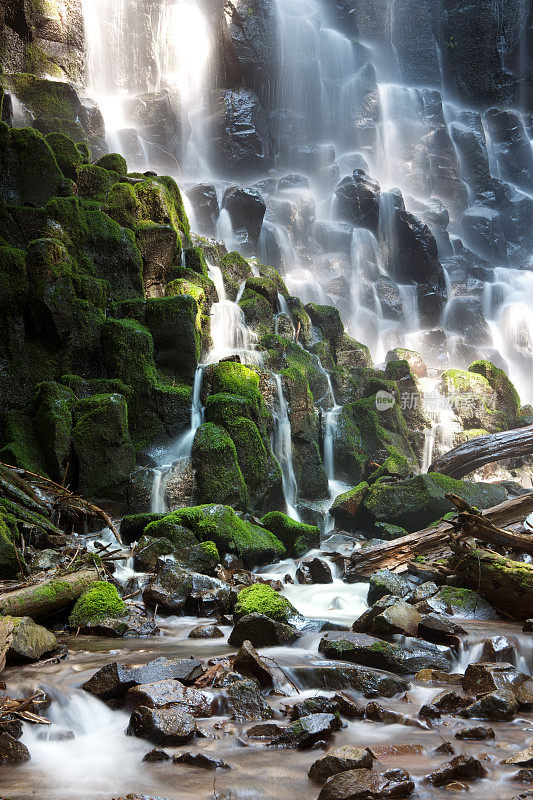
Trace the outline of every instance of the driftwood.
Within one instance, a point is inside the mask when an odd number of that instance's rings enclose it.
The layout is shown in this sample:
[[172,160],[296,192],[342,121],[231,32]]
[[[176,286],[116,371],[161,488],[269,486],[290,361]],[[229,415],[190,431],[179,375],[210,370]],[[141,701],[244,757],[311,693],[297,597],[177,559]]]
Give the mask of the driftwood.
[[44,618],[74,603],[98,577],[95,570],[83,570],[77,572],[58,576],[51,580],[31,585],[0,596],[0,615],[27,616],[36,619]]
[[533,454],[533,424],[526,427],[478,437],[472,439],[456,447],[434,461],[429,468],[428,472],[437,472],[458,479],[488,463],[501,461],[510,458],[524,457]]
[[533,554],[533,535],[511,532],[498,527],[481,513],[472,508],[461,498],[453,494],[447,494],[446,497],[457,506],[459,512],[456,519],[450,522],[459,534],[459,538],[472,537],[492,545],[510,550],[515,550]]
[[7,697],[0,698],[0,723],[4,722],[8,722],[14,719],[18,719],[33,724],[40,724],[51,725],[51,721],[35,713],[35,708],[45,707],[49,701],[44,691],[40,690],[28,698],[18,699],[14,699]]
[[7,652],[10,646],[12,638],[11,636],[13,629],[13,620],[9,618],[0,619],[0,673],[2,672],[5,666]]
[[465,585],[477,591],[490,601],[492,606],[504,616],[521,619],[528,615],[533,607],[533,565],[515,561],[500,555],[480,549],[473,549],[456,543],[451,545],[454,555],[450,563],[455,573],[463,579]]
[[[403,572],[407,570],[409,562],[419,556],[424,556],[428,554],[437,555],[448,549],[448,544],[457,529],[450,522],[444,521],[428,528],[412,533],[389,542],[384,542],[357,552],[350,556],[347,566],[347,575],[351,581],[367,578],[378,569],[387,568],[395,572]],[[525,517],[533,511],[533,493],[515,499],[506,501],[483,512],[483,520],[497,526],[522,523]]]

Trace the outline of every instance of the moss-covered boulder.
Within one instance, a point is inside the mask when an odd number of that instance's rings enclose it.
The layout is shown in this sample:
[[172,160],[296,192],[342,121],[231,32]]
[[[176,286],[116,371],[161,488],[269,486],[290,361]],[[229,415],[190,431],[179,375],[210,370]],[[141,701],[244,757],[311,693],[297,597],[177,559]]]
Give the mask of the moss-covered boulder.
[[55,132],[46,135],[46,141],[54,153],[58,165],[65,178],[75,181],[77,177],[77,171],[84,163],[84,154],[72,139],[63,133]]
[[235,616],[238,618],[254,613],[259,613],[278,621],[285,622],[290,617],[298,613],[289,601],[268,585],[258,583],[241,590],[238,595],[234,610]]
[[[351,516],[342,519],[353,529],[373,532],[375,523],[391,523],[402,527],[410,532],[422,529],[436,521],[445,514],[454,510],[453,504],[445,498],[446,493],[455,493],[472,506],[484,509],[494,506],[506,499],[506,492],[504,488],[495,484],[460,481],[435,473],[430,473],[395,482],[379,481],[367,488],[363,483],[357,488],[357,506]],[[342,495],[335,504],[339,510],[342,506]]]
[[520,398],[515,388],[503,369],[497,367],[486,359],[473,362],[469,367],[467,371],[483,376],[487,381],[496,394],[497,408],[505,414],[505,425],[511,429],[517,422],[517,417],[520,406]]
[[113,184],[113,177],[104,169],[92,164],[87,164],[78,168],[76,175],[76,179],[77,193],[81,198],[103,202],[106,198]]
[[210,503],[231,503],[236,509],[244,510],[248,508],[249,500],[247,489],[239,464],[235,444],[226,430],[212,423],[208,422],[201,426],[196,433],[191,454],[193,468],[195,472],[195,502],[199,504]]
[[90,627],[105,620],[121,618],[126,614],[126,607],[114,585],[105,581],[95,581],[89,589],[78,598],[69,617],[69,625],[73,628],[79,628]]
[[16,577],[21,571],[21,566],[24,564],[23,557],[18,548],[16,543],[18,540],[18,532],[15,525],[8,526],[7,521],[10,517],[0,513],[0,579],[11,579]]
[[123,516],[120,526],[121,539],[127,544],[131,544],[141,538],[145,529],[149,523],[157,521],[165,517],[164,513],[140,513]]
[[120,497],[124,492],[129,476],[135,465],[134,450],[128,428],[127,406],[124,397],[118,394],[102,394],[79,401],[75,409],[72,441],[77,464],[79,491],[90,497]]
[[45,205],[51,197],[61,195],[64,190],[64,178],[51,147],[42,135],[33,129],[9,129],[0,122],[0,197],[9,203],[25,204],[29,203],[39,206]]
[[472,429],[483,429],[493,433],[506,428],[506,415],[499,405],[496,392],[484,374],[458,369],[450,369],[443,372],[440,380],[439,391],[446,397],[465,430]]
[[22,664],[37,661],[47,655],[51,654],[59,648],[59,644],[54,634],[42,626],[37,624],[30,617],[9,617],[13,625],[12,640],[7,653],[7,664]]
[[338,309],[332,306],[320,305],[313,303],[308,303],[305,308],[313,325],[319,329],[323,337],[328,341],[335,358],[337,342],[344,335],[344,327]]
[[242,558],[248,567],[269,563],[284,556],[286,552],[285,548],[276,536],[266,529],[244,519],[236,513],[231,507],[218,504],[206,505],[178,510],[171,515],[176,522],[189,528],[200,541],[213,541],[220,554],[232,553]]
[[128,170],[127,163],[123,156],[117,153],[111,153],[105,155],[97,161],[97,166],[111,172],[117,173],[121,177],[127,175]]
[[235,300],[242,284],[252,277],[252,270],[248,262],[237,252],[233,251],[225,255],[220,259],[219,266],[223,276],[227,295],[229,300]]
[[73,424],[73,413],[76,403],[76,398],[71,389],[54,382],[47,382],[38,385],[35,397],[32,404],[33,410],[33,428],[47,467],[47,472],[53,480],[61,483],[65,475],[65,471],[69,464],[71,453],[71,440]]
[[124,183],[115,183],[108,192],[104,207],[105,212],[116,222],[123,227],[134,229],[141,218],[141,207],[134,190],[130,184]]
[[260,520],[261,524],[277,537],[284,545],[289,555],[293,557],[299,557],[309,550],[319,546],[320,536],[320,532],[318,527],[295,521],[282,512],[271,511]]
[[180,250],[178,240],[178,235],[174,227],[170,225],[164,225],[143,221],[135,228],[136,243],[143,260],[143,279],[146,297],[159,297],[166,293],[165,288],[174,266],[180,259]]

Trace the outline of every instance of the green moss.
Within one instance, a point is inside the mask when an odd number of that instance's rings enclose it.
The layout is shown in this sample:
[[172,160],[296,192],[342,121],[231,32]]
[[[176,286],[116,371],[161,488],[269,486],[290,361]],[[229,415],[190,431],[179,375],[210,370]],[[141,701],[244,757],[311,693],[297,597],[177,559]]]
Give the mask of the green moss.
[[289,601],[269,586],[265,584],[255,584],[241,590],[237,598],[237,602],[235,608],[235,612],[238,616],[242,616],[253,613],[260,613],[266,615],[272,619],[285,622],[291,616],[297,613]]
[[244,365],[234,362],[223,362],[209,368],[206,377],[213,394],[228,394],[240,396],[248,401],[254,414],[260,416],[263,403],[261,394],[259,390],[259,375],[252,369]]
[[120,527],[121,535],[125,542],[129,544],[139,539],[149,523],[157,521],[163,518],[166,514],[156,513],[137,513],[139,514],[127,515],[122,518]]
[[76,403],[76,398],[73,392],[66,387],[54,382],[40,383],[36,388],[36,393],[32,403],[34,433],[45,459],[47,473],[54,480],[60,483],[64,480],[65,471],[69,464],[71,455],[71,438],[73,423],[72,413]]
[[205,541],[200,543],[201,548],[205,554],[209,559],[218,563],[220,562],[220,556],[217,548],[215,543],[211,541]]
[[273,310],[271,304],[260,294],[251,289],[247,282],[246,287],[239,302],[239,305],[244,314],[247,325],[254,329],[258,334],[269,332],[273,326]]
[[260,520],[261,524],[275,535],[283,544],[291,556],[295,557],[299,557],[312,548],[319,546],[320,534],[318,527],[298,522],[292,519],[282,512],[273,511],[268,513]]
[[10,579],[14,578],[20,573],[21,567],[24,563],[23,557],[16,546],[13,540],[13,535],[7,524],[4,515],[0,513],[0,578],[5,579]]
[[21,411],[14,411],[3,414],[2,435],[3,446],[0,450],[0,461],[15,466],[20,467],[36,474],[46,475],[46,470],[41,452],[35,436],[31,416]]
[[190,231],[190,225],[187,216],[181,192],[175,180],[169,176],[158,176],[155,180],[159,183],[164,186],[172,203],[173,211],[173,223],[182,235],[188,238]]
[[328,340],[333,354],[335,355],[336,351],[336,344],[338,340],[344,333],[344,327],[342,323],[338,309],[330,306],[308,303],[305,308],[313,325],[319,328],[324,338]]
[[520,398],[514,386],[504,371],[487,360],[480,360],[473,362],[469,367],[467,371],[483,376],[496,393],[498,407],[504,411],[508,418],[508,422],[510,426],[515,422],[520,404]]
[[76,181],[78,169],[83,165],[83,158],[79,149],[71,138],[61,133],[54,132],[47,135],[46,140],[54,154],[59,167],[65,177]]
[[97,161],[97,166],[111,172],[118,173],[118,175],[122,177],[127,175],[128,170],[127,163],[123,156],[117,153],[111,153],[104,156]]
[[237,252],[234,251],[225,255],[220,259],[219,266],[223,276],[227,294],[229,299],[235,300],[239,291],[241,284],[252,276],[252,269],[246,260]]
[[197,544],[197,539],[191,530],[185,525],[180,517],[178,512],[174,512],[146,524],[144,532],[146,537],[169,540],[175,548],[184,550]]
[[131,229],[135,228],[140,218],[141,209],[133,188],[130,184],[122,183],[115,183],[110,189],[106,198],[104,209],[107,214],[116,222],[120,225]]
[[79,167],[76,176],[77,190],[80,197],[104,202],[113,183],[110,174],[104,169],[95,165],[87,164]]
[[195,501],[200,504],[207,503],[229,503],[239,509],[247,509],[249,504],[248,491],[238,461],[237,452],[234,443],[226,430],[211,423],[205,423],[197,431],[193,445],[192,454],[192,463],[196,476]]
[[73,107],[77,100],[74,89],[67,83],[40,78],[28,73],[14,73],[5,79],[9,88],[14,92],[16,96],[32,113],[36,117],[53,117],[76,120],[78,108]]
[[23,204],[31,203],[38,206],[44,206],[52,196],[63,194],[65,180],[57,163],[54,153],[42,135],[32,128],[18,129],[9,129],[5,148],[0,145],[0,170],[2,177],[3,195],[11,202]]
[[42,586],[36,588],[33,594],[34,600],[39,601],[53,602],[56,598],[66,590],[70,588],[70,584],[65,581],[57,580],[53,580]]
[[126,611],[126,607],[119,595],[116,587],[105,581],[96,581],[76,602],[69,618],[70,627],[81,627],[94,624],[104,620],[123,617]]
[[201,275],[207,276],[208,272],[207,263],[204,253],[200,247],[191,247],[184,250],[185,267]]

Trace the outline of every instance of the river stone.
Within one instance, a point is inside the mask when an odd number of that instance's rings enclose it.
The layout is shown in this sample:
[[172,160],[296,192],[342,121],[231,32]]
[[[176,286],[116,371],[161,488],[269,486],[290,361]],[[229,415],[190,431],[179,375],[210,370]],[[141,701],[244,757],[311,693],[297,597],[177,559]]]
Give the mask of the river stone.
[[533,705],[533,679],[527,679],[521,685],[516,693],[516,698],[520,705]]
[[464,628],[452,620],[435,613],[425,615],[421,619],[418,628],[418,636],[430,642],[447,645],[457,650],[460,644],[460,637],[469,634]]
[[209,701],[203,693],[191,687],[186,687],[176,679],[165,679],[149,684],[135,686],[128,690],[125,699],[126,704],[130,707],[136,708],[140,706],[145,706],[151,708],[162,708],[174,705],[179,705],[189,713],[196,717],[212,717],[212,709]]
[[435,595],[424,601],[437,612],[450,614],[451,616],[468,619],[474,619],[482,621],[495,620],[499,619],[498,615],[492,607],[478,592],[468,589],[447,586],[443,586]]
[[224,634],[219,627],[213,624],[214,625],[202,625],[198,626],[192,630],[189,634],[188,638],[197,639],[224,638]]
[[105,666],[96,672],[81,688],[91,694],[103,700],[122,698],[131,687],[150,683],[169,678],[173,678],[187,684],[193,683],[203,672],[202,664],[194,659],[168,659],[161,657],[139,667],[130,667],[114,662]]
[[518,752],[514,755],[506,759],[505,759],[504,763],[522,766],[533,766],[533,746],[531,746]]
[[533,619],[529,619],[525,621],[525,622],[522,629],[523,632],[532,633],[533,631]]
[[158,745],[179,745],[187,743],[193,738],[196,728],[194,717],[180,708],[174,708],[152,709],[141,705],[132,713],[126,734],[146,739],[151,742]]
[[461,716],[466,718],[483,719],[494,721],[509,721],[514,717],[518,710],[518,704],[514,694],[509,690],[502,689],[497,691],[488,693],[483,695],[474,703],[461,711]]
[[455,713],[468,706],[472,703],[473,699],[474,698],[462,696],[457,692],[449,690],[445,690],[432,699],[431,704],[444,713]]
[[4,765],[14,763],[20,763],[30,760],[30,754],[28,748],[22,743],[8,733],[0,733],[0,765]]
[[257,684],[254,680],[248,679],[243,679],[230,684],[224,689],[224,696],[229,717],[238,721],[243,721],[267,719],[273,719],[275,715],[274,711],[266,702],[260,692]]
[[295,703],[290,710],[289,719],[293,721],[312,714],[323,713],[333,714],[340,713],[338,705],[334,697],[315,695],[317,696],[307,698],[300,702]]
[[23,733],[22,722],[20,719],[15,719],[4,722],[0,722],[0,733],[7,733],[11,736],[16,739],[20,739]]
[[468,693],[478,696],[501,689],[516,692],[524,682],[526,680],[526,676],[510,663],[500,662],[486,662],[469,665],[466,669],[462,684],[463,690]]
[[472,756],[459,755],[450,761],[444,764],[433,772],[426,776],[425,781],[436,786],[443,786],[454,780],[476,780],[485,777],[487,773],[481,762],[476,759]]
[[323,741],[330,738],[333,732],[339,729],[340,723],[338,719],[335,715],[323,713],[313,714],[301,718],[285,728],[283,732],[269,743],[271,746],[278,746],[291,747],[301,749],[309,749],[318,741]]
[[271,723],[266,723],[253,726],[246,731],[247,738],[258,739],[271,739],[281,734],[285,728],[285,726],[281,726]]
[[408,596],[412,590],[411,584],[405,579],[387,569],[381,569],[370,576],[367,600],[368,604],[372,605],[383,596],[388,595],[393,595],[402,599]]
[[365,698],[372,698],[382,696],[391,698],[398,693],[408,691],[410,687],[409,683],[395,676],[381,673],[376,670],[372,670],[349,664],[320,662],[315,664],[296,665],[290,669],[299,686],[308,689],[339,690],[348,689],[359,691]]
[[127,609],[126,613],[123,617],[117,618],[106,618],[95,623],[81,626],[80,632],[87,635],[95,635],[113,638],[120,638],[150,636],[154,636],[158,634],[160,630],[152,618],[137,612],[132,609]]
[[144,755],[142,761],[148,763],[160,763],[167,762],[171,760],[171,756],[163,750],[155,748],[150,751]]
[[[511,779],[516,782],[529,783],[533,783],[533,769],[529,768],[525,768],[518,771]],[[532,791],[529,796],[533,795]]]
[[258,654],[252,645],[249,641],[245,641],[241,647],[234,660],[233,665],[234,670],[239,673],[257,679],[260,685],[267,688],[273,687],[273,679],[271,671],[264,660]]
[[302,561],[296,572],[296,576],[300,584],[327,584],[332,583],[333,579],[330,566],[325,562],[317,557],[312,559]]
[[298,638],[298,631],[291,625],[274,620],[262,614],[256,612],[244,616],[236,622],[228,640],[230,645],[240,647],[247,640],[255,647],[266,647],[290,644]]
[[432,596],[438,592],[438,585],[432,581],[426,581],[415,588],[409,596],[408,598],[408,602],[415,604]]
[[455,738],[459,740],[486,740],[495,738],[495,733],[492,727],[485,726],[478,726],[474,727],[461,729],[455,733]]
[[375,702],[372,702],[366,705],[365,714],[366,719],[379,723],[386,724],[399,724],[411,727],[415,727],[427,729],[427,724],[396,711],[391,710],[384,707]]
[[439,670],[431,669],[422,669],[415,675],[415,679],[423,683],[446,684],[461,686],[464,676],[458,673],[450,673]]
[[37,661],[45,655],[51,654],[59,648],[59,644],[54,634],[49,631],[44,627],[35,623],[30,617],[12,617],[13,624],[12,641],[7,652],[7,664],[16,664]]
[[202,753],[194,753],[182,753],[178,756],[174,756],[173,763],[176,764],[192,766],[210,771],[214,771],[218,769],[232,769],[229,765],[222,760],[218,760]]
[[413,636],[417,636],[418,626],[422,618],[416,609],[412,606],[400,599],[399,600],[376,616],[372,622],[370,628],[370,633],[378,637],[388,637],[397,634]]
[[326,634],[319,643],[319,652],[328,658],[337,659],[392,672],[400,675],[413,674],[424,668],[431,668],[444,670],[449,669],[450,664],[447,658],[438,652],[431,652],[421,649],[411,649],[394,643],[388,642],[363,634],[348,632],[332,632]]
[[403,770],[391,770],[381,773],[368,769],[356,769],[341,772],[328,778],[321,791],[318,800],[369,800],[373,798],[402,798],[411,794],[414,789],[414,784],[410,779],[408,773]]
[[311,766],[308,773],[308,777],[317,782],[322,784],[331,776],[345,771],[357,769],[372,769],[373,759],[371,752],[366,748],[347,745],[330,752],[321,758],[316,760]]

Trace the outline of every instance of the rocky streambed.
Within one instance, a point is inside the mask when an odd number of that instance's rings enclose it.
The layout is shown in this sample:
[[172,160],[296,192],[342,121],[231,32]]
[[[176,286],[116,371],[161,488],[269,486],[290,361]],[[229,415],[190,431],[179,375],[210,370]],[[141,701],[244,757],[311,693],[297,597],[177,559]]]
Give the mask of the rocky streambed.
[[[57,624],[57,643],[48,659],[30,663],[39,653],[22,649],[39,641],[34,630],[18,638],[18,654],[8,652],[4,697],[28,698],[44,692],[28,710],[44,718],[39,725],[2,715],[0,740],[2,792],[6,798],[58,800],[139,797],[179,799],[189,797],[248,798],[285,798],[289,789],[293,797],[332,800],[348,798],[433,797],[451,792],[469,792],[472,797],[526,797],[533,780],[533,647],[528,626],[500,620],[487,602],[471,591],[401,578],[383,569],[367,583],[344,584],[327,554],[317,549],[301,559],[263,568],[260,574],[224,569],[232,614],[213,606],[207,617],[161,614],[151,605],[152,634],[122,638],[68,633]],[[237,603],[236,577],[253,588]],[[212,603],[211,590],[192,591],[197,602]],[[311,583],[310,572],[319,577],[332,572],[328,583]],[[146,578],[133,572],[129,582],[147,586]],[[138,597],[125,602],[141,611]]]

